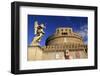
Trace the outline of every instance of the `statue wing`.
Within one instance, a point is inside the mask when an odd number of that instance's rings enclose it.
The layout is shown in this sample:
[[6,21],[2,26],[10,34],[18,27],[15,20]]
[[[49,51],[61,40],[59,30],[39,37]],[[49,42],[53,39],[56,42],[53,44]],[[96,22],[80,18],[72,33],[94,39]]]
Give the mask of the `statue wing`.
[[37,34],[37,30],[38,26],[39,26],[37,21],[35,21],[34,26],[34,34]]

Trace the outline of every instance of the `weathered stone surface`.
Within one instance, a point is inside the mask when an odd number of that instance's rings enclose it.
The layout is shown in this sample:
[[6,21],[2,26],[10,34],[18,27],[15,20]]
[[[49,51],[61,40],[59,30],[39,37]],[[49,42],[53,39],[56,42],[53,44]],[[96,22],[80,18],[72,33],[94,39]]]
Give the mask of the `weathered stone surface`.
[[36,60],[42,60],[42,52],[43,52],[40,46],[29,46],[28,49],[28,59],[29,61]]

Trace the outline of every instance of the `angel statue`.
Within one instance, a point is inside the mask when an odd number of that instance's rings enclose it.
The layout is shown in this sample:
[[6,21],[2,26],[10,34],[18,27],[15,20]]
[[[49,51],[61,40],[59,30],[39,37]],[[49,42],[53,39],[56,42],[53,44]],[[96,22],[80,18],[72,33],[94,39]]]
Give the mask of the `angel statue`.
[[39,44],[39,43],[41,40],[41,39],[45,33],[44,30],[44,28],[47,28],[43,25],[45,24],[41,24],[39,25],[37,21],[35,21],[34,26],[34,34],[37,35],[33,38],[32,45]]

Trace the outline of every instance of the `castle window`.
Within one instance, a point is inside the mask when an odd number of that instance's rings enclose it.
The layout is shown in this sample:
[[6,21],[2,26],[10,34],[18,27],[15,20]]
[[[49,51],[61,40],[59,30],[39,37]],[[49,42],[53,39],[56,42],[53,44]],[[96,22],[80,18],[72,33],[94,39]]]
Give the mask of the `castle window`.
[[63,31],[63,29],[60,30]]
[[67,31],[67,29],[64,30]]
[[59,30],[57,30],[57,33],[59,33]]
[[71,33],[71,29],[69,29],[69,33]]
[[66,32],[62,33],[62,35],[69,35],[67,34],[69,33]]

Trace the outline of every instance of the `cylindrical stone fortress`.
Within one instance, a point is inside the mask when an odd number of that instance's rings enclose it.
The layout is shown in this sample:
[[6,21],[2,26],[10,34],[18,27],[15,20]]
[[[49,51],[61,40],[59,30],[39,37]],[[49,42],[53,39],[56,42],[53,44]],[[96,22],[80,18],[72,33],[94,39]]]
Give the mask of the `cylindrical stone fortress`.
[[46,45],[57,45],[70,44],[83,44],[83,40],[81,36],[78,34],[73,32],[72,28],[68,28],[62,27],[61,28],[57,28],[56,31],[56,33],[55,33],[49,37],[48,37],[46,41]]

